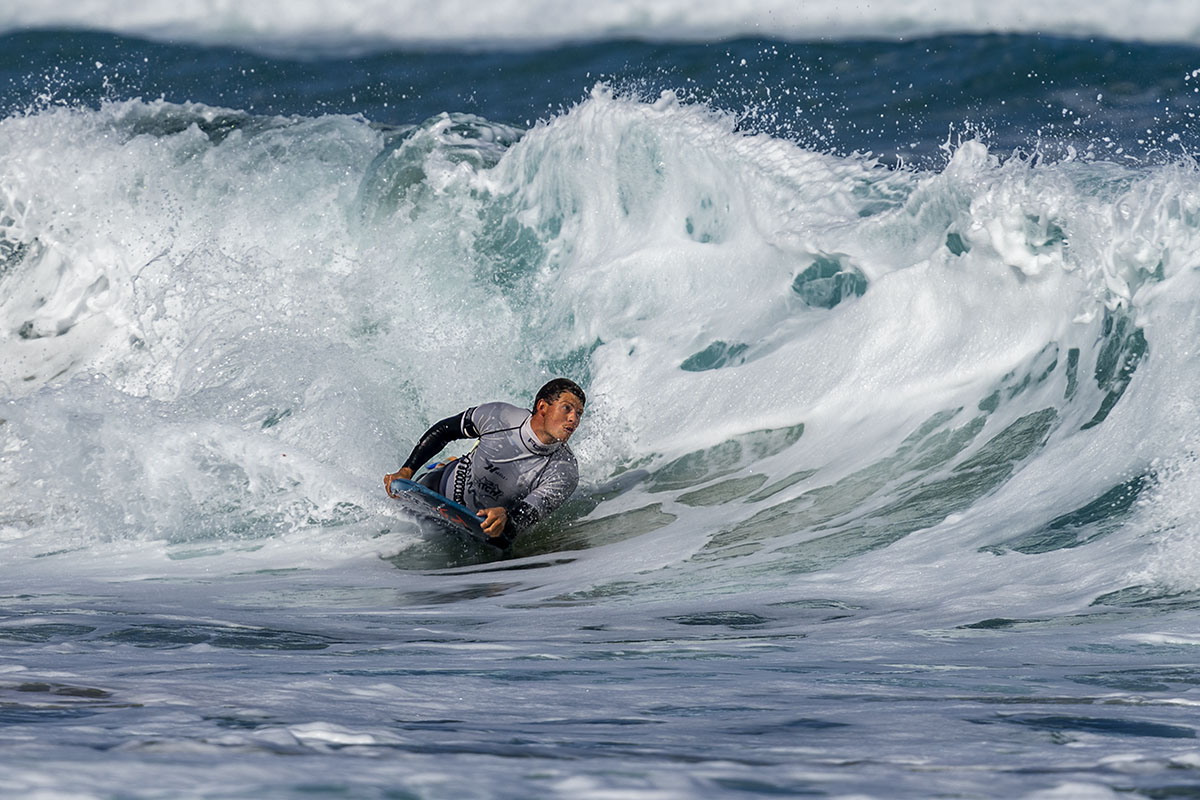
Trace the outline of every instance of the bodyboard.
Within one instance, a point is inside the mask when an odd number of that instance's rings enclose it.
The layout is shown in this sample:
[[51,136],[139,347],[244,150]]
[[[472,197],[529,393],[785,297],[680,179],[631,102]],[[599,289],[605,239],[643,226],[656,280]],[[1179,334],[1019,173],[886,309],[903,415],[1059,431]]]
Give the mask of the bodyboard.
[[499,549],[501,540],[490,537],[483,531],[479,518],[466,507],[414,481],[402,479],[396,479],[391,482],[389,495],[401,503],[405,509],[422,521],[433,523],[442,529],[458,534]]

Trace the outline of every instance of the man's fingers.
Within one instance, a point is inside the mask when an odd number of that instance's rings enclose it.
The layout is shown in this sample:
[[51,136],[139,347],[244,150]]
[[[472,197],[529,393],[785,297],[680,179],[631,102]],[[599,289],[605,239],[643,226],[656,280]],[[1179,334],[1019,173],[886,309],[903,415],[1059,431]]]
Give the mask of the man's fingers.
[[481,519],[481,529],[490,537],[498,536],[502,533],[506,520],[506,513],[502,507],[483,509],[476,513]]

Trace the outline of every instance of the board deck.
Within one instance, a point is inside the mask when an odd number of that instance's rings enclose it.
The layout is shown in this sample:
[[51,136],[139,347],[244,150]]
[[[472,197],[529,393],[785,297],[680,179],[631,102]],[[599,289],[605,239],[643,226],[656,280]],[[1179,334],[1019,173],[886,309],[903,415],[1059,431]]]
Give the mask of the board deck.
[[399,501],[410,512],[422,520],[434,523],[444,529],[495,547],[495,542],[482,529],[479,518],[466,507],[414,481],[401,479],[396,479],[391,482],[390,496]]

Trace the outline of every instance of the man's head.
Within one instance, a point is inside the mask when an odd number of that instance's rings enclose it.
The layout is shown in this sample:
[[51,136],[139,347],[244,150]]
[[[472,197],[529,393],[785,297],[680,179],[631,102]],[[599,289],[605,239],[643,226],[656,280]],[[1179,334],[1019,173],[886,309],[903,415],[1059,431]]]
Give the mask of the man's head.
[[537,393],[533,407],[533,417],[532,424],[535,434],[546,444],[565,441],[572,435],[579,424],[586,401],[586,395],[576,383],[566,378],[557,378],[545,384]]

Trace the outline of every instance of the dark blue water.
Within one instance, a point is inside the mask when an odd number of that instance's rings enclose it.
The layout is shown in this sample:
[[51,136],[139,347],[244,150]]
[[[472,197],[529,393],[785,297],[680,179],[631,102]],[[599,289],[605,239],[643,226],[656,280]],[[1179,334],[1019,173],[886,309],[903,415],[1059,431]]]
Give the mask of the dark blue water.
[[52,102],[93,105],[103,100],[139,98],[199,103],[270,115],[360,114],[379,125],[411,125],[443,112],[462,112],[521,127],[549,118],[582,100],[595,83],[604,81],[620,92],[651,99],[664,90],[736,115],[742,129],[766,132],[824,152],[871,152],[888,161],[938,159],[942,144],[976,136],[995,149],[1060,157],[1070,148],[1099,157],[1169,160],[1200,146],[1195,120],[1198,81],[1189,76],[1200,64],[1197,47],[1011,34],[943,36],[905,41],[788,42],[749,39],[693,44],[614,41],[518,50],[500,49],[385,51],[347,57],[313,51],[270,56],[227,47],[151,42],[104,33],[28,31],[0,37],[0,110],[10,113]]

